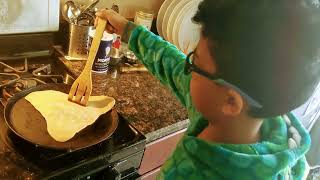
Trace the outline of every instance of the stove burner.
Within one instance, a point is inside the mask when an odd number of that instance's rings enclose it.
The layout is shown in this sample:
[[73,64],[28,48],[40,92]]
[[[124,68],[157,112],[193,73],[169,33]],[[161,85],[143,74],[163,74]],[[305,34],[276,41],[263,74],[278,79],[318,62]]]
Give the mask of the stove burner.
[[10,72],[19,73],[24,73],[28,71],[28,65],[27,58],[25,58],[24,61],[24,66],[22,70],[19,70],[22,68],[17,67],[15,68],[3,62],[0,62],[0,64],[6,67],[4,70],[5,73],[12,73]]
[[[0,73],[1,81],[0,88],[3,88],[4,86],[8,86],[15,83],[16,81],[20,79],[20,76],[16,74],[10,73]],[[2,63],[1,61],[0,64]]]
[[[52,65],[48,64],[46,65],[45,65],[36,69],[32,72],[33,76],[40,78],[51,78],[49,79],[56,81],[54,82],[59,83],[58,81],[62,81],[63,82],[64,77],[61,75],[52,75],[51,72],[52,74],[51,66]],[[44,72],[46,74],[44,74],[40,72]]]
[[53,83],[64,83],[64,75],[58,75],[52,74],[52,64],[40,64],[40,68],[38,64],[30,64],[27,58],[24,58],[22,66],[21,64],[17,65],[10,65],[0,61],[0,68],[3,67],[0,73],[0,88],[2,92],[0,100],[1,104],[5,106],[7,99],[11,97],[16,93],[29,88],[36,86],[40,84]]

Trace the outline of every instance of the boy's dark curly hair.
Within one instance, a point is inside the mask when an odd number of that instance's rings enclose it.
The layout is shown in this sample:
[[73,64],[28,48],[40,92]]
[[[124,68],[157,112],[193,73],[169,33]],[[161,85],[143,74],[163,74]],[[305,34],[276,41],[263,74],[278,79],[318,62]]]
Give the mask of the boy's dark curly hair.
[[318,0],[204,0],[199,6],[198,10],[193,20],[202,25],[202,32],[203,36],[209,38],[210,44],[211,54],[217,65],[218,73],[223,79],[237,86],[263,105],[262,109],[251,108],[249,114],[254,117],[270,117],[287,113],[305,102],[314,90],[316,85],[319,83],[320,75],[320,5]]

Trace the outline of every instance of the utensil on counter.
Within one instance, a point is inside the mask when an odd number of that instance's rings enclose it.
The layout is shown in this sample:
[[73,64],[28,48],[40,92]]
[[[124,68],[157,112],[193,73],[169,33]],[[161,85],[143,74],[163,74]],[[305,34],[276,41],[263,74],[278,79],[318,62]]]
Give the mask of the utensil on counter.
[[73,16],[71,16],[71,21],[76,24],[77,23],[77,19],[81,13],[80,9],[79,8],[75,6],[74,8],[71,8]]
[[75,24],[78,17],[81,13],[81,10],[77,7],[73,1],[67,1],[64,6],[63,11],[67,10],[67,21]]
[[70,7],[70,3],[74,3],[72,1],[68,1],[63,5],[62,9],[62,13],[61,11],[63,17],[66,21],[70,23],[70,21],[68,13]]
[[97,0],[95,1],[90,4],[85,8],[84,9],[81,13],[84,13],[88,11],[92,10],[92,8],[94,8],[97,4],[97,2],[98,4],[100,0]]
[[120,63],[123,59],[123,55],[120,51],[119,49],[112,47],[110,52],[109,55],[111,59],[110,61],[110,65],[115,66]]
[[70,60],[87,60],[90,41],[89,34],[93,26],[78,25],[71,23],[69,23],[67,41],[64,47],[64,51],[66,52],[66,56],[64,57]]
[[75,25],[84,26],[94,26],[95,15],[90,12],[84,12],[86,13],[81,13],[78,17],[75,23],[77,24]]
[[94,37],[92,43],[89,53],[88,59],[84,68],[84,69],[80,75],[75,81],[72,86],[70,90],[68,99],[73,102],[86,106],[88,102],[89,96],[91,95],[92,89],[92,78],[91,74],[92,66],[100,44],[107,22],[106,21],[102,19],[98,19],[98,23]]
[[128,49],[124,52],[124,56],[127,62],[133,64],[137,64],[138,63],[138,59],[133,52]]
[[[95,16],[92,11],[92,7],[93,8],[95,7],[97,3],[99,3],[100,0],[97,0],[93,2],[86,7],[81,12],[78,16],[75,23],[79,25],[86,25],[88,26],[94,23],[95,17]],[[87,23],[84,23],[85,22]]]
[[47,130],[46,122],[40,112],[37,111],[24,97],[33,92],[47,90],[54,90],[68,93],[70,89],[70,85],[62,84],[51,84],[47,84],[36,86],[22,91],[16,94],[8,100],[8,102],[4,110],[4,117],[11,134],[25,140],[39,149],[51,149],[67,151],[73,151],[88,148],[101,142],[109,138],[117,128],[119,121],[117,111],[112,110],[100,116],[96,121],[96,122],[77,133],[73,138],[66,142],[57,142],[50,136]]

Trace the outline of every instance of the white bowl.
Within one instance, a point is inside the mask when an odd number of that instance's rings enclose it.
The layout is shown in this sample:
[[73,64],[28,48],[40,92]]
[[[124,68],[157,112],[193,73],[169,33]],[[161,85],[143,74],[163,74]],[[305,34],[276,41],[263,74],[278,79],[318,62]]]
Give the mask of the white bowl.
[[169,17],[168,24],[166,27],[167,29],[166,28],[167,36],[167,40],[172,43],[173,43],[173,35],[171,35],[175,32],[174,31],[173,27],[176,22],[178,15],[182,10],[183,12],[183,7],[189,2],[192,0],[181,0],[176,4],[175,5],[175,6],[172,11],[172,12]]
[[158,33],[161,36],[163,36],[162,30],[162,26],[165,13],[168,7],[173,0],[165,0],[161,6],[158,12],[156,25]]
[[162,25],[162,32],[164,39],[168,40],[167,27],[169,22],[168,21],[171,14],[173,10],[176,5],[177,4],[181,1],[179,0],[172,0],[170,4],[169,4],[167,9],[166,10],[163,20]]

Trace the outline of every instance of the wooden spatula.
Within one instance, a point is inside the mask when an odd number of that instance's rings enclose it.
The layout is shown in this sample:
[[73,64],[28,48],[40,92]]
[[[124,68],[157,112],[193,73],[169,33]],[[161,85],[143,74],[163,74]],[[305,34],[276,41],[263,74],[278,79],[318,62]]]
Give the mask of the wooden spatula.
[[68,100],[79,104],[85,106],[87,106],[89,97],[91,95],[92,89],[92,77],[91,72],[92,66],[98,50],[107,22],[106,21],[102,19],[98,19],[97,27],[95,33],[90,49],[88,59],[84,68],[82,72],[78,78],[76,79],[71,88],[69,93]]

